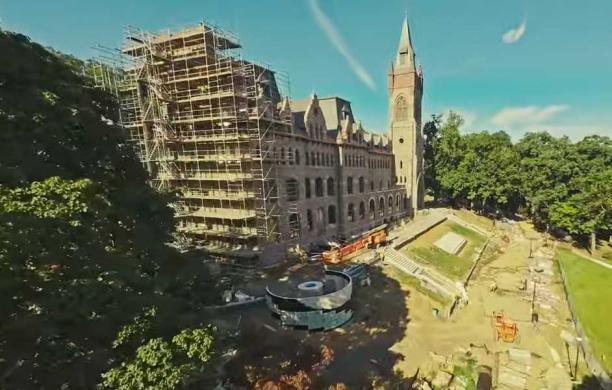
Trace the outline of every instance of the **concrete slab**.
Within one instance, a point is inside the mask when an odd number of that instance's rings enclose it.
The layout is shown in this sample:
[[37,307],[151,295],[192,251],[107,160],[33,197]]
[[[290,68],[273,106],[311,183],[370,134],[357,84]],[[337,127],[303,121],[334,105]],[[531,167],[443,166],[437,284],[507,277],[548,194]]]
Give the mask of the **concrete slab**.
[[463,237],[453,232],[448,232],[434,243],[435,246],[444,251],[451,254],[455,255],[459,253],[467,243],[467,240]]

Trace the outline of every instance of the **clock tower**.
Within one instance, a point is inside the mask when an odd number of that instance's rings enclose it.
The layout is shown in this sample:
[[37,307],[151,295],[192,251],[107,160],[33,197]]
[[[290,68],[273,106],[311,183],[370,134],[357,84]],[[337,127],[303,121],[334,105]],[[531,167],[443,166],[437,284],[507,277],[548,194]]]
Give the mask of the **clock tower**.
[[395,59],[391,64],[388,76],[389,110],[389,118],[390,134],[395,161],[395,174],[397,178],[397,183],[405,188],[413,212],[423,207],[424,197],[423,158],[423,138],[421,124],[421,106],[423,86],[423,77],[421,69],[415,65],[415,55],[411,40],[410,31],[406,17],[403,22],[399,45]]

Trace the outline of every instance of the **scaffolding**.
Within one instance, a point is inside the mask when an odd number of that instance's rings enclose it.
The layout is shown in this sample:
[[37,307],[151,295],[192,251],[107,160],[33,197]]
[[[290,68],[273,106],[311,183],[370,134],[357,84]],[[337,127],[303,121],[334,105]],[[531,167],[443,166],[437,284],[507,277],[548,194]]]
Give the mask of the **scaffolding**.
[[[205,248],[215,247],[218,252],[235,252],[256,250],[267,244],[295,238],[293,232],[287,237],[281,237],[279,224],[284,223],[280,213],[276,166],[272,150],[277,132],[291,132],[291,119],[279,115],[280,98],[279,83],[285,80],[269,67],[244,60],[239,54],[240,45],[234,35],[208,23],[178,31],[155,34],[132,27],[125,28],[125,43],[122,49],[102,58],[113,57],[112,62],[101,60],[94,67],[94,78],[97,84],[116,94],[120,105],[120,119],[149,174],[152,186],[161,191],[177,191],[180,198],[175,207],[179,230],[193,245]],[[290,213],[297,213],[297,204],[287,199],[285,203]]]

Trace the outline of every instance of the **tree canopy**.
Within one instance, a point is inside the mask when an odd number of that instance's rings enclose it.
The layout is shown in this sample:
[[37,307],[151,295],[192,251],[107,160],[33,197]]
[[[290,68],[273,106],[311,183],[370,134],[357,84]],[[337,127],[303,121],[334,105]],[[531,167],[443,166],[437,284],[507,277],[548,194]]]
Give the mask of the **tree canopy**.
[[[48,50],[19,34],[0,31],[0,197],[0,387],[8,389],[37,388],[93,388],[102,381],[101,374],[110,369],[104,384],[121,389],[123,380],[152,351],[172,350],[173,358],[166,362],[174,368],[188,366],[190,382],[209,352],[212,330],[199,322],[175,316],[197,303],[184,299],[186,290],[197,276],[182,271],[190,263],[166,244],[171,241],[174,227],[172,211],[167,205],[174,197],[153,190],[147,183],[147,175],[120,127],[115,125],[117,109],[114,98],[102,90],[95,88],[81,70],[83,65],[76,59]],[[147,307],[157,307],[155,332],[126,349],[112,347],[118,333]],[[202,341],[200,355],[194,357],[184,341],[194,339]]]
[[447,200],[455,204],[467,204],[477,210],[514,213],[520,210],[533,218],[537,225],[562,229],[578,238],[590,236],[593,245],[596,233],[609,233],[612,228],[612,187],[612,139],[601,136],[589,136],[573,144],[567,137],[556,138],[545,132],[526,133],[515,145],[505,132],[484,132],[461,134],[460,130],[464,123],[458,114],[451,111],[443,122],[440,115],[435,116],[423,127],[426,138],[425,160],[428,190],[435,199]]

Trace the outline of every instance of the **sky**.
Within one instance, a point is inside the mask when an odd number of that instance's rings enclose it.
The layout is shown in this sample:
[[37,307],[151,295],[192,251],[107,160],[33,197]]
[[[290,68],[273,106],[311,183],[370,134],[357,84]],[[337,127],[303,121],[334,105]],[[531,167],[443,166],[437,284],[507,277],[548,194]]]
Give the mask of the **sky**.
[[154,31],[191,25],[204,20],[238,33],[246,58],[266,63],[289,75],[289,91],[293,99],[306,98],[314,92],[319,96],[339,96],[351,101],[355,116],[370,131],[385,132],[388,126],[387,71],[396,53],[403,17],[408,16],[418,64],[422,64],[424,75],[423,117],[454,110],[466,119],[463,131],[504,130],[517,140],[527,131],[544,131],[577,139],[591,134],[612,135],[612,1],[608,0],[225,0],[27,0],[0,0],[0,27],[20,32],[45,45],[84,59],[97,55],[94,46],[119,47],[126,24]]

